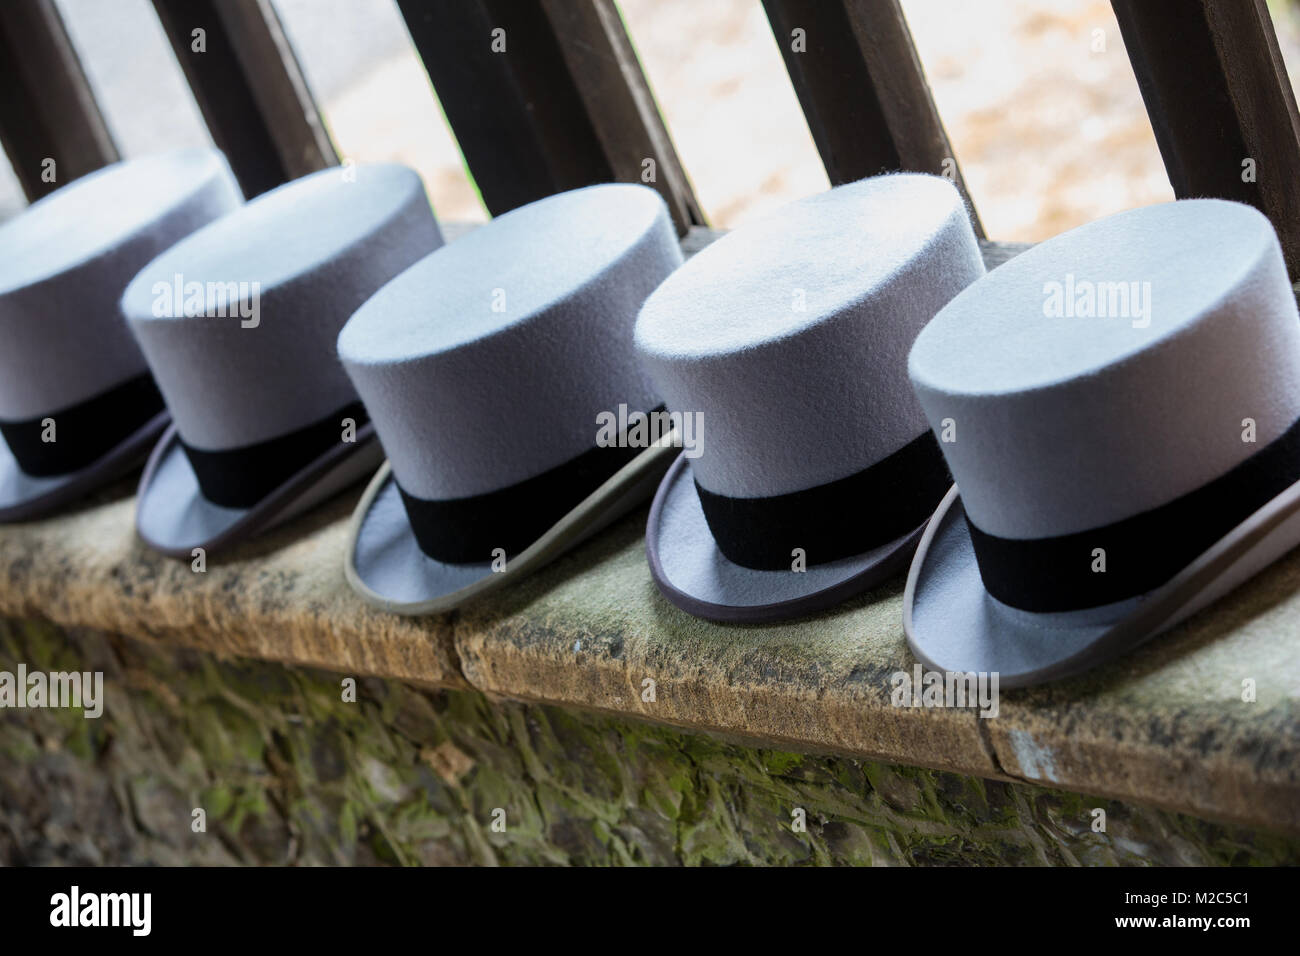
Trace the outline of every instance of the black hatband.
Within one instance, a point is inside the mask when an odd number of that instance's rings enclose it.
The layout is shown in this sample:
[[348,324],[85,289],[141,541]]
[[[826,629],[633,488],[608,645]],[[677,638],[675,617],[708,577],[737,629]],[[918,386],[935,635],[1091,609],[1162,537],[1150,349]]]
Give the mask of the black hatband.
[[329,451],[331,447],[342,442],[342,420],[352,418],[358,431],[370,420],[360,401],[354,401],[318,421],[283,435],[245,446],[214,451],[198,449],[179,439],[194,471],[202,494],[208,501],[223,507],[247,509],[252,507],[306,466]]
[[[416,497],[397,485],[416,541],[422,552],[436,561],[461,564],[491,561],[498,548],[508,557],[521,553],[608,479],[646,449],[621,444],[593,447],[575,457],[536,476],[495,491],[461,498],[435,500]],[[652,415],[663,410],[662,405],[645,414]]]
[[1166,504],[1104,526],[1070,534],[1034,539],[1007,539],[984,532],[966,518],[984,585],[989,594],[1007,605],[1031,612],[1061,612],[1094,608],[1135,597],[1163,585],[1244,520],[1300,478],[1300,418],[1284,434],[1218,478]]
[[[35,477],[50,477],[75,472],[93,463],[124,441],[165,409],[164,401],[151,375],[145,372],[75,405],[20,421],[0,421],[0,431],[22,472]],[[47,441],[47,419],[53,422],[53,441]]]
[[714,493],[695,483],[704,514],[718,548],[732,563],[758,570],[791,570],[794,548],[802,549],[808,566],[822,564],[868,551],[897,539],[924,524],[952,483],[935,435],[929,429],[895,453],[854,474],[812,488],[772,497],[736,498]]

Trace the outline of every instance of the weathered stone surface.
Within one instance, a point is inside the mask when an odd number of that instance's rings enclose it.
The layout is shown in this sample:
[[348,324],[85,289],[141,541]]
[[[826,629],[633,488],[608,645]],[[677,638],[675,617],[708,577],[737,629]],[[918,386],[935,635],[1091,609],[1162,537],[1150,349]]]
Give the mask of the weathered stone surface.
[[[197,652],[92,633],[65,634],[46,624],[0,624],[0,669],[102,669],[106,680],[105,714],[94,721],[68,710],[0,710],[0,863],[568,864],[934,864],[965,863],[1142,865],[1300,862],[1300,839],[1036,787],[850,758],[814,757],[767,747],[745,747],[644,722],[540,705],[491,701],[475,691],[431,690],[385,679],[363,679],[356,703],[344,702],[338,675],[259,661],[218,659]],[[204,809],[207,829],[195,832],[193,810]],[[1105,832],[1092,830],[1097,808],[1105,812]]]
[[[901,625],[901,581],[815,619],[777,626],[727,626],[698,621],[674,608],[657,593],[644,559],[640,514],[489,606],[466,608],[456,625],[455,639],[465,676],[477,688],[505,696],[579,705],[676,724],[763,738],[820,752],[846,752],[1003,779],[1021,778],[1081,792],[1104,794],[1214,817],[1300,832],[1300,663],[1296,635],[1300,612],[1300,554],[1293,554],[1206,612],[1116,663],[1076,680],[1036,690],[1004,692],[998,718],[982,720],[971,710],[894,708],[890,675],[913,668]],[[1256,702],[1242,702],[1242,680],[1255,680]],[[655,681],[655,701],[643,701],[640,688],[647,677]]]
[[191,563],[164,557],[145,547],[135,535],[133,485],[121,484],[78,510],[51,519],[0,528],[0,614],[44,617],[57,623],[199,646],[211,652],[245,655],[323,667],[345,673],[393,676],[440,685],[463,686],[445,618],[408,619],[372,610],[351,593],[341,569],[347,519],[361,489],[340,496],[329,505],[227,555],[208,556],[205,573],[194,572]]
[[476,687],[511,697],[578,704],[620,714],[834,752],[847,752],[990,776],[998,771],[972,711],[953,709],[928,712],[891,707],[890,674],[913,667],[901,631],[901,579],[836,611],[792,624],[761,626],[719,626],[685,615],[660,597],[650,576],[643,549],[644,512],[639,512],[557,567],[524,582],[491,605],[465,608],[454,632],[465,677]]
[[1300,552],[1295,552],[1207,610],[1112,665],[1072,681],[1005,695],[1000,719],[987,722],[1001,767],[1010,774],[1044,783],[1128,797],[1223,818],[1259,822],[1300,832]]

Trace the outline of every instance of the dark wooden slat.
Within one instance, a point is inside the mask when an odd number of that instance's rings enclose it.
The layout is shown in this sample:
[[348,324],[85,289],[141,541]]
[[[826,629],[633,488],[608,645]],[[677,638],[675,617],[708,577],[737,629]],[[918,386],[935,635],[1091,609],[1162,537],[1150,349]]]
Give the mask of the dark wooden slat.
[[[252,197],[288,181],[337,163],[338,157],[325,130],[295,56],[269,0],[153,0],[156,11],[216,144],[226,155],[246,197]],[[194,48],[196,28],[205,31],[206,51],[197,53]]]
[[[935,105],[898,0],[763,0],[770,24],[831,183],[835,185],[890,171],[905,170],[947,175],[965,196],[976,233],[984,235]],[[794,33],[798,29],[806,46],[802,52],[795,49]]]
[[[33,201],[78,177],[119,159],[118,153],[54,3],[50,0],[0,3],[0,139],[27,198]],[[55,161],[53,182],[42,181],[47,158]]]
[[[557,192],[601,182],[641,182],[644,160],[655,160],[655,188],[664,196],[679,232],[704,220],[612,0],[455,0],[397,0],[400,10],[488,209],[495,215]],[[505,52],[493,52],[493,30],[504,30]]]
[[[1300,118],[1265,0],[1113,0],[1112,4],[1174,192],[1179,197],[1216,197],[1249,203],[1268,215],[1279,235],[1292,281],[1300,280]],[[1254,160],[1255,182],[1243,180],[1243,161]]]

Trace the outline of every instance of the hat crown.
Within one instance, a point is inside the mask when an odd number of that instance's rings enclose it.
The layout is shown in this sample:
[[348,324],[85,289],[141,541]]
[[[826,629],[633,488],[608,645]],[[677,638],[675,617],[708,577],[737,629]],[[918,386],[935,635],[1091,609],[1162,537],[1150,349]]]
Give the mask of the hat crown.
[[144,371],[145,361],[118,311],[121,293],[144,264],[180,239],[239,206],[242,199],[224,157],[213,149],[192,149],[162,153],[112,164],[63,186],[0,227],[0,332],[6,347],[0,354],[0,417],[14,421],[76,405]]
[[[149,227],[161,215],[191,200],[195,195],[212,188],[214,182],[228,189],[233,181],[222,153],[208,149],[189,149],[166,152],[114,163],[77,179],[37,201],[13,219],[0,225],[0,247],[6,251],[0,259],[0,294],[47,279],[83,264]],[[134,273],[123,277],[114,293],[118,294]],[[231,205],[241,201],[236,190]]]
[[924,433],[926,422],[906,380],[906,354],[919,330],[950,299],[985,270],[961,195],[946,179],[918,174],[893,174],[852,183],[789,205],[758,222],[741,227],[702,250],[648,299],[637,322],[636,341],[642,360],[671,410],[701,415],[701,454],[691,463],[696,481],[710,492],[736,497],[767,497],[799,491],[852,475],[884,459]]
[[[1278,242],[1268,219],[1249,206],[1215,200],[1188,200],[1119,213],[1048,240],[1005,264],[952,300],[918,338],[909,358],[910,376],[975,525],[989,534],[1016,539],[1065,535],[1109,524],[1167,503],[1225,473],[1282,433],[1300,416],[1300,323]],[[1255,441],[1245,441],[1248,418]]]
[[653,288],[681,262],[681,253],[663,201],[655,191],[639,185],[607,184],[570,191],[510,211],[425,258],[384,287],[351,318],[338,337],[338,354],[371,416],[400,485],[410,494],[429,499],[451,499],[495,491],[562,464],[596,445],[599,413],[625,406],[644,412],[657,402],[632,353],[632,328],[638,308]]
[[128,287],[121,304],[186,442],[204,450],[221,450],[271,439],[318,421],[355,400],[355,393],[335,357],[334,344],[339,329],[356,308],[393,276],[442,243],[441,236],[417,173],[400,165],[380,164],[324,170],[284,185],[253,200],[237,212],[197,232],[148,264]]

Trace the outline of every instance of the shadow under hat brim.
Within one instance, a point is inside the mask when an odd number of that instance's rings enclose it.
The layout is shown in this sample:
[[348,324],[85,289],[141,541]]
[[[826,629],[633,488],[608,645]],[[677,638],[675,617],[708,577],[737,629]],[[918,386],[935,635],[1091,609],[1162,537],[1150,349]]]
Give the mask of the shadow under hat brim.
[[615,473],[523,551],[507,560],[504,571],[493,571],[491,561],[463,564],[438,561],[425,554],[417,543],[389,463],[385,463],[369,485],[352,517],[345,559],[345,576],[356,593],[372,605],[402,615],[423,615],[447,611],[506,586],[561,556],[648,499],[678,451],[667,435]]
[[76,471],[60,475],[44,477],[31,476],[22,471],[7,444],[0,438],[0,523],[21,522],[45,517],[126,475],[142,464],[153,446],[170,422],[170,414],[165,410],[158,413],[119,444],[92,463]]
[[1167,583],[1143,595],[1097,610],[1044,614],[1006,607],[987,593],[980,574],[959,494],[955,485],[938,507],[917,548],[904,593],[904,628],[911,652],[930,670],[965,673],[998,672],[1000,688],[1030,686],[1073,676],[1126,653],[1221,597],[1300,544],[1300,485],[1298,481],[1233,529]]
[[205,498],[175,426],[169,427],[152,452],[141,479],[137,498],[136,527],[140,538],[152,548],[173,557],[189,558],[196,547],[209,552],[227,548],[299,515],[373,473],[383,459],[372,423],[358,428],[355,442],[337,443],[249,508],[230,508],[217,505]]
[[759,623],[791,619],[823,610],[880,584],[904,568],[924,530],[922,526],[886,544],[863,553],[829,563],[808,566],[805,571],[748,569],[731,561],[719,551],[708,525],[695,487],[689,460],[682,454],[664,478],[653,503],[647,526],[646,549],[652,576],[666,599],[694,616],[726,623]]

